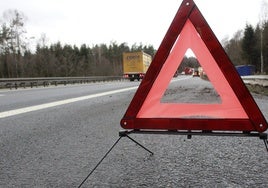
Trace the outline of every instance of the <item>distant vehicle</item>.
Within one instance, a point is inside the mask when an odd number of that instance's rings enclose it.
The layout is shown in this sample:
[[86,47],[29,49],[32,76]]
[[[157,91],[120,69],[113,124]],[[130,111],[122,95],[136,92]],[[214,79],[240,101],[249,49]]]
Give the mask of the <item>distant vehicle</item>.
[[199,77],[200,76],[199,71],[198,69],[193,69],[193,75],[192,73],[193,77]]
[[124,52],[123,55],[123,77],[130,80],[130,81],[134,81],[136,78],[139,82],[139,80],[144,78],[145,74],[147,71],[150,64],[151,64],[152,58],[150,55],[142,51],[140,52]]
[[240,66],[236,66],[236,69],[240,76],[244,76],[253,75],[255,74],[255,69],[256,69],[254,65],[238,65]]
[[193,68],[189,67],[185,67],[184,70],[185,75],[192,75],[193,73]]

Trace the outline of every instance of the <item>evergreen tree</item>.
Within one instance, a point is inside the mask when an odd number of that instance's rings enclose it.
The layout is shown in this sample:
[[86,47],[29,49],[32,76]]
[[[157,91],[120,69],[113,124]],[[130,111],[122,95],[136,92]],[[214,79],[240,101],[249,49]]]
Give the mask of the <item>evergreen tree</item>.
[[245,64],[249,64],[257,66],[256,67],[257,71],[260,71],[260,67],[258,61],[259,54],[257,48],[257,38],[254,29],[252,25],[246,24],[245,30],[244,32],[244,36],[242,40],[242,50],[244,61],[245,59]]

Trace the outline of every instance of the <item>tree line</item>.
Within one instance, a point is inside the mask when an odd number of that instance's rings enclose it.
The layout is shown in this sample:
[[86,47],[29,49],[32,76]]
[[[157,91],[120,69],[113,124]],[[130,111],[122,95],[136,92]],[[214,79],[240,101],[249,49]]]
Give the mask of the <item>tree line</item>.
[[232,61],[236,65],[254,65],[257,73],[268,73],[268,21],[264,21],[262,24],[257,24],[256,28],[250,24],[246,24],[244,30],[237,31],[235,35],[229,40],[223,41],[224,48],[226,52]]
[[3,15],[0,31],[0,78],[34,77],[62,77],[85,76],[95,76],[122,75],[122,56],[123,52],[142,51],[151,55],[153,57],[156,51],[152,45],[134,44],[130,46],[126,43],[119,44],[114,41],[109,44],[100,44],[89,46],[86,43],[79,46],[64,44],[60,42],[48,45],[46,44],[47,38],[43,33],[34,50],[30,49],[30,38],[25,37],[26,32],[24,26],[26,19],[23,13],[16,10],[8,10]]
[[116,42],[112,42],[108,45],[104,44],[96,45],[90,47],[85,44],[81,45],[80,47],[68,45],[67,44],[63,45],[59,42],[48,46],[43,46],[37,45],[35,54],[31,54],[28,50],[21,59],[18,73],[19,77],[63,77],[86,76],[101,76],[122,75],[122,53],[126,51],[143,51],[151,55],[154,55],[155,51],[152,46],[137,45],[133,45],[130,47],[125,43],[117,44]]
[[[4,13],[2,19],[0,18],[1,23],[0,32],[0,78],[35,77],[61,77],[84,76],[95,76],[122,75],[122,52],[143,51],[154,57],[156,51],[152,45],[135,44],[129,47],[127,43],[119,43],[113,41],[108,44],[101,44],[89,46],[85,44],[78,46],[60,43],[60,42],[48,45],[46,43],[47,39],[44,33],[37,43],[34,50],[30,49],[31,38],[24,37],[26,33],[24,26],[27,17],[23,13],[16,10],[9,10]],[[239,31],[230,39],[226,39],[222,41],[223,47],[230,58],[235,65],[241,65],[250,64],[256,67],[257,72],[268,72],[268,22],[264,20],[260,25],[260,23],[255,27],[247,23],[244,29]],[[196,59],[192,57],[183,58],[184,66],[196,65]]]
[[29,50],[25,50],[23,54],[15,53],[11,53],[7,51],[2,54],[0,58],[1,60],[0,77],[4,78],[31,77],[64,77],[87,76],[99,76],[122,75],[122,53],[128,51],[143,51],[151,55],[154,55],[155,51],[153,47],[140,44],[141,45],[133,45],[130,47],[125,43],[117,44],[116,42],[112,42],[108,45],[104,44],[96,45],[90,47],[85,44],[81,45],[80,47],[68,45],[67,44],[63,45],[59,42],[48,46],[41,46],[38,44],[34,54]]

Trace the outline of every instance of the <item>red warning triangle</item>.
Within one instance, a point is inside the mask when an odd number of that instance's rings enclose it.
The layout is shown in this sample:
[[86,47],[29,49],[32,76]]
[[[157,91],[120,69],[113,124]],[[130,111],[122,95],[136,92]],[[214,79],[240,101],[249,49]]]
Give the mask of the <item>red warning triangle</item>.
[[[154,58],[145,76],[121,121],[121,126],[126,129],[143,129],[186,130],[211,130],[234,131],[253,131],[262,132],[267,129],[267,123],[265,119],[251,95],[238,74],[234,66],[228,57],[211,29],[203,17],[193,0],[184,0],[181,5]],[[205,71],[215,89],[221,97],[221,104],[201,104],[167,103],[161,103],[161,99],[173,76],[184,56],[184,55],[189,48],[194,52],[200,64]]]

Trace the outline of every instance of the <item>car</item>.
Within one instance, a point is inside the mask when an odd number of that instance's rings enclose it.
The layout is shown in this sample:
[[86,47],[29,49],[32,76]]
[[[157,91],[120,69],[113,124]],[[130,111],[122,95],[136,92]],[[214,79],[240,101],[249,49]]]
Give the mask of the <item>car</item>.
[[194,69],[193,73],[193,77],[199,77],[200,76],[199,71],[198,69]]

